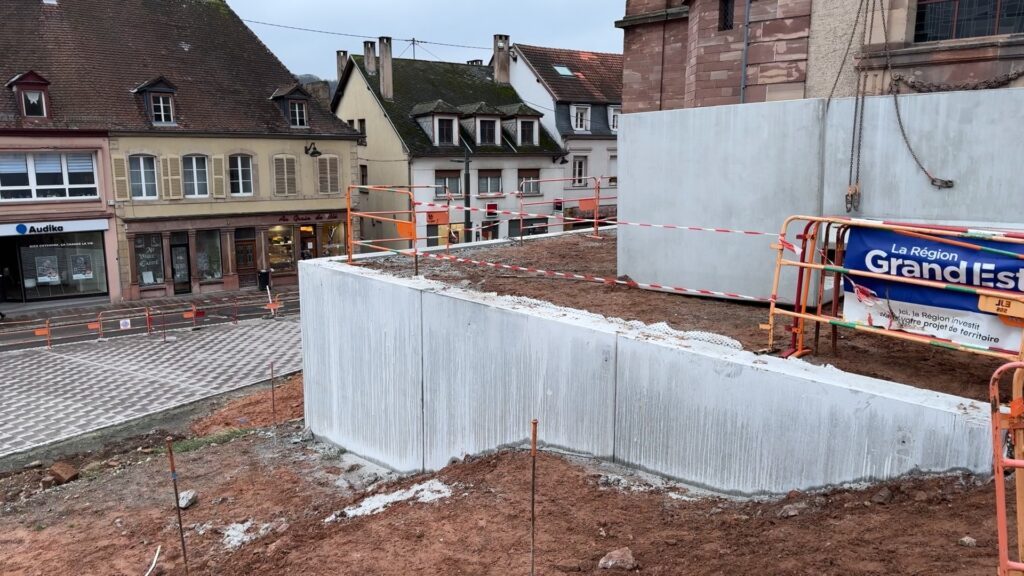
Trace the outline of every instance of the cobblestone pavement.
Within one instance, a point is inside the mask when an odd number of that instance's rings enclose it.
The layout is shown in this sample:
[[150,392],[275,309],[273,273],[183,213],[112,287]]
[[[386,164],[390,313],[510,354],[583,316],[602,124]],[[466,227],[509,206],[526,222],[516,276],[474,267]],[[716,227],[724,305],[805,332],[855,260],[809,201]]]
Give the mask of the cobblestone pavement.
[[166,342],[159,336],[133,336],[55,346],[52,350],[36,349],[0,353],[0,457],[8,455],[171,408],[268,379],[269,362],[273,361],[278,374],[302,369],[299,321],[297,317],[272,320],[256,320],[204,327],[200,330],[168,332]]

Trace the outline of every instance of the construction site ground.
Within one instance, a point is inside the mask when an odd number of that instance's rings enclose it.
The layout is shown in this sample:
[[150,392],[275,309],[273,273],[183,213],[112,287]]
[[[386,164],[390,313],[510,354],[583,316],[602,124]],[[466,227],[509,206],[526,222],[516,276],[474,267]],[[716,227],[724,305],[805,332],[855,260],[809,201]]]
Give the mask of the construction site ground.
[[[182,512],[190,574],[527,575],[529,563],[530,460],[528,452],[509,450],[460,461],[435,474],[401,478],[334,447],[318,443],[303,432],[301,377],[296,377],[276,392],[274,410],[267,389],[232,401],[212,414],[198,416],[189,429],[174,433],[180,490],[196,490],[199,500]],[[990,575],[995,571],[994,495],[991,484],[964,476],[906,479],[888,484],[818,493],[794,493],[775,501],[736,500],[707,495],[608,463],[542,452],[537,461],[536,574],[612,574],[625,572],[597,568],[607,552],[628,546],[638,566],[629,573],[657,575],[717,575],[747,573],[783,575]],[[146,575],[158,548],[161,553],[151,574],[180,575],[184,570],[167,459],[161,448],[167,431],[157,431],[67,460],[81,471],[79,480],[43,490],[39,484],[49,464],[0,477],[0,574]]]
[[[767,333],[758,326],[768,320],[768,305],[650,291],[619,285],[608,285],[576,280],[570,280],[429,258],[420,256],[419,271],[421,275],[453,285],[480,291],[544,300],[560,306],[580,309],[609,317],[640,321],[650,324],[664,322],[674,329],[707,331],[732,337],[752,352],[768,348]],[[816,354],[803,358],[812,363],[829,364],[848,372],[899,382],[926,389],[987,401],[989,377],[1004,361],[989,357],[947,350],[873,334],[839,328],[838,354],[832,354],[829,326],[822,326],[821,345]],[[616,278],[616,237],[614,231],[607,231],[601,240],[578,234],[531,240],[524,243],[453,251],[455,255],[485,261],[610,278]],[[406,277],[414,274],[414,264],[412,256],[403,255],[363,261],[363,265]],[[786,349],[789,345],[789,332],[783,329],[778,331],[774,349]],[[779,322],[788,326],[790,320],[780,317]],[[770,293],[770,286],[766,284],[764,294]],[[650,279],[632,278],[639,283]]]

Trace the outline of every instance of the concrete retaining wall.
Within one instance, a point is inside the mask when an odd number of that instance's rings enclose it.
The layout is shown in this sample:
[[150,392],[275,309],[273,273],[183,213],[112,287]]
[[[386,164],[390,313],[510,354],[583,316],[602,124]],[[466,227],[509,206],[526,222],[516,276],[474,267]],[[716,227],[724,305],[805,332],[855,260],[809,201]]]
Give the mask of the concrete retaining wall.
[[657,327],[646,328],[532,301],[461,291],[430,281],[400,279],[326,260],[300,262],[305,360],[306,419],[315,434],[402,472],[443,468],[450,459],[524,441],[531,417],[541,419],[540,438],[545,444],[616,460],[716,490],[740,494],[776,493],[863,480],[887,479],[912,471],[937,472],[961,469],[986,474],[992,465],[986,407],[976,402],[789,360],[767,357],[691,340]]
[[[777,232],[789,215],[844,215],[850,167],[854,98],[834,99],[826,111],[825,100],[813,99],[630,114],[621,117],[618,212],[623,220]],[[955,180],[954,189],[935,189],[916,166],[901,137],[891,95],[866,98],[860,176],[862,191],[860,217],[1023,228],[1019,211],[1019,135],[1006,120],[1019,117],[1024,88],[900,96],[901,112],[912,144],[927,168],[938,177]],[[768,238],[644,228],[620,227],[618,246],[618,272],[639,281],[769,296],[775,262]],[[786,302],[794,292],[793,274],[783,277],[779,297]]]

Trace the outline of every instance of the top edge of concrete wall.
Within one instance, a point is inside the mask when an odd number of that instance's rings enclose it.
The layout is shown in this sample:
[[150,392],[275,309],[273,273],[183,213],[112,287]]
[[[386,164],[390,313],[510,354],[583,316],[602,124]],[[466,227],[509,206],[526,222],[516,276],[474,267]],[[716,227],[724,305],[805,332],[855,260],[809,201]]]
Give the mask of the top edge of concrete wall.
[[786,359],[756,353],[698,339],[660,323],[651,325],[640,322],[607,317],[577,309],[564,307],[540,300],[467,290],[424,278],[400,278],[379,270],[349,265],[341,261],[319,259],[300,262],[300,266],[316,267],[427,292],[439,293],[449,297],[506,310],[563,322],[650,343],[667,348],[680,349],[709,358],[722,359],[760,371],[777,373],[813,383],[829,385],[962,415],[969,420],[987,423],[989,416],[987,405],[967,398],[931,391],[892,381],[849,373],[829,365],[817,365],[798,359]]

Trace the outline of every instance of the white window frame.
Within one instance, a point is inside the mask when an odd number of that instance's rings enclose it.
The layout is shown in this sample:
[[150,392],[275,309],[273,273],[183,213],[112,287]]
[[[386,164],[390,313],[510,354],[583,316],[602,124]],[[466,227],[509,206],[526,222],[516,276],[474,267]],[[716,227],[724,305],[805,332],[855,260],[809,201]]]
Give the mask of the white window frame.
[[[477,196],[491,197],[503,195],[502,186],[503,175],[501,170],[489,169],[477,170]],[[494,172],[498,172],[497,176],[482,176],[480,172]],[[482,186],[486,179],[487,185],[487,190],[485,191]],[[497,189],[493,190],[493,185],[496,179]]]
[[[129,189],[132,200],[156,200],[159,196],[158,184],[159,176],[157,172],[157,156],[146,154],[135,154],[128,156],[128,173]],[[139,162],[139,173],[142,177],[141,185],[142,193],[140,196],[135,195],[132,177],[133,172],[132,165],[137,159]],[[148,159],[152,162],[153,168],[152,170],[153,178],[151,185],[147,183],[145,176],[146,172],[146,168],[141,161]]]
[[[46,118],[48,115],[48,108],[46,100],[46,91],[38,89],[29,89],[25,90],[18,90],[21,98],[22,112],[23,116],[27,118]],[[40,95],[43,111],[42,115],[28,114],[28,104],[26,100],[30,93],[37,93]]]
[[519,147],[525,144],[522,137],[523,133],[523,125],[528,124],[532,124],[532,141],[525,143],[527,145],[539,146],[539,125],[537,121],[533,119],[518,119],[519,124],[517,132],[518,134],[517,140]]
[[[233,154],[228,157],[228,180],[229,194],[233,197],[250,197],[254,195],[255,189],[255,166],[254,157],[248,154],[241,153],[237,154]],[[247,181],[242,178],[243,170],[241,163],[241,159],[248,159],[249,179],[249,191],[245,193],[243,184]],[[239,180],[232,180],[231,173],[234,164],[237,159],[238,163],[238,168]],[[234,182],[238,182],[239,192],[235,192],[234,187]]]
[[308,128],[308,108],[305,102],[300,100],[289,100],[288,103],[289,119],[289,123],[292,128]]
[[[175,114],[173,96],[167,93],[150,93],[150,102],[153,125],[175,125]],[[166,98],[167,103],[166,108],[166,114],[169,118],[169,120],[158,119],[157,112],[158,107],[158,102]],[[161,111],[160,117],[164,116],[164,110],[165,106],[161,103],[159,107]]]
[[621,106],[608,106],[608,123],[609,127],[612,132],[618,132],[618,125],[621,114]]
[[[209,159],[206,155],[198,154],[190,154],[182,157],[182,183],[185,198],[205,198],[209,197],[209,168],[210,164]],[[200,170],[196,168],[196,159],[203,159],[203,167],[201,171],[203,176],[203,192],[199,194],[199,189],[198,185],[199,181],[198,177]],[[190,171],[192,174],[192,187],[190,188],[185,177]],[[192,166],[188,166],[191,162]]]
[[517,170],[517,178],[519,182],[519,193],[523,196],[538,196],[542,195],[539,178],[540,180],[540,170],[537,168],[537,179],[522,177],[520,173],[525,169]]
[[[462,198],[463,175],[460,170],[456,176],[439,176],[437,172],[457,172],[453,170],[434,170],[435,180],[435,198],[445,198],[446,191],[450,191],[453,187],[449,182],[454,180],[458,187],[459,192],[451,194],[453,198]],[[438,182],[443,180],[443,184]]]
[[[84,201],[93,201],[99,198],[99,184],[97,170],[97,155],[94,151],[44,152],[0,151],[0,154],[24,155],[25,159],[28,181],[26,185],[0,186],[0,192],[7,190],[30,190],[31,198],[14,198],[8,199],[0,198],[0,203],[37,202]],[[58,185],[38,185],[36,177],[35,157],[40,154],[59,154],[60,158],[62,177],[64,184]],[[91,156],[93,184],[70,184],[67,156],[75,154],[88,154]],[[62,188],[68,193],[64,196],[53,197],[38,196],[38,190]],[[95,189],[95,194],[88,196],[71,196],[70,189],[88,189],[89,187]]]
[[[570,106],[570,119],[572,123],[573,130],[576,132],[589,132],[591,129],[591,105],[574,105],[576,104]],[[580,112],[584,112],[583,124],[580,124],[578,116]]]
[[[459,139],[459,124],[457,116],[440,115],[434,117],[434,142],[435,146],[457,146],[460,144]],[[452,123],[452,143],[442,143],[440,140],[440,133],[439,128],[441,120],[450,120]]]
[[[499,119],[495,117],[485,117],[481,118],[476,118],[477,145],[496,146],[501,146],[501,124]],[[494,139],[488,143],[482,140],[482,126],[484,122],[491,122],[494,126]]]
[[584,187],[588,185],[588,156],[584,155],[573,155],[571,164],[572,174],[572,186],[577,187]]

